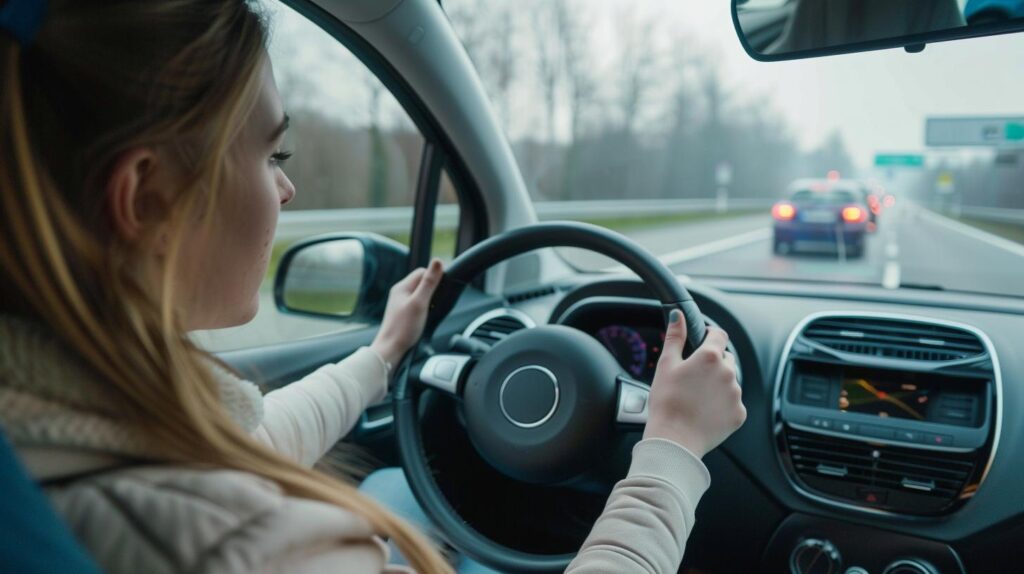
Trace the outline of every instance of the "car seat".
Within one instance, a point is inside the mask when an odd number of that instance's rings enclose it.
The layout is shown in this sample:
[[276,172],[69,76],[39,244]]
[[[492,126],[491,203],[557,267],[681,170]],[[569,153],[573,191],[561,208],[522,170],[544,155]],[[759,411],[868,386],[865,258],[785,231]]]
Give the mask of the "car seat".
[[99,573],[99,569],[79,545],[69,530],[48,502],[43,492],[28,474],[4,435],[0,432],[0,496],[4,496],[0,508],[0,528],[4,533],[0,538],[0,572],[28,574],[63,572],[70,572],[90,574]]

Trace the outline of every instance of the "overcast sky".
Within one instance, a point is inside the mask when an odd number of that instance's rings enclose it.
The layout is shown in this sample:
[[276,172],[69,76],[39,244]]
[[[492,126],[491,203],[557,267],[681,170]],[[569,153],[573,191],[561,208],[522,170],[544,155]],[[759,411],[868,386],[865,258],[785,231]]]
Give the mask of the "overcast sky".
[[920,54],[909,54],[900,49],[780,63],[762,63],[752,60],[740,46],[732,25],[729,0],[678,0],[676,9],[687,16],[681,19],[695,37],[717,49],[723,70],[731,86],[770,96],[776,108],[783,112],[804,146],[815,145],[831,130],[839,128],[860,165],[871,165],[875,151],[920,151],[924,149],[924,120],[928,115],[1001,115],[1024,116],[1024,35],[1019,34],[930,45]]

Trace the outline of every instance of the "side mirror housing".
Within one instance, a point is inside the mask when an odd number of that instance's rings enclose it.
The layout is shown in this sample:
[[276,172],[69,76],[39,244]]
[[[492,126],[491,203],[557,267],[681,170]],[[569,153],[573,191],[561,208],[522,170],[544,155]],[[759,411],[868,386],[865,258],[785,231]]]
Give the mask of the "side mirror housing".
[[283,312],[319,317],[340,318],[376,322],[382,318],[390,288],[407,274],[408,252],[406,247],[395,241],[373,233],[341,233],[321,235],[304,240],[290,247],[282,257],[275,278],[274,294],[277,307]]

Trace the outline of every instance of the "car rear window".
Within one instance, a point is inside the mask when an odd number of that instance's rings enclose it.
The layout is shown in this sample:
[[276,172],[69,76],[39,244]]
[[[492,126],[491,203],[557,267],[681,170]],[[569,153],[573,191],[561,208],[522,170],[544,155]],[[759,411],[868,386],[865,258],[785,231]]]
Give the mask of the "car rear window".
[[815,201],[832,203],[857,202],[857,197],[853,192],[844,190],[819,191],[805,190],[798,190],[792,194],[791,200],[796,201]]

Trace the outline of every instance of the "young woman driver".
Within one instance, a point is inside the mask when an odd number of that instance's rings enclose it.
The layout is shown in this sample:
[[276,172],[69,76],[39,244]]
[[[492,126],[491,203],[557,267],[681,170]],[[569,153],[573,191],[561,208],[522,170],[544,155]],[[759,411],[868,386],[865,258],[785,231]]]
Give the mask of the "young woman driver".
[[[246,0],[0,0],[0,427],[78,539],[103,569],[113,572],[404,572],[390,563],[383,540],[390,539],[413,570],[425,573],[452,570],[429,540],[356,489],[311,469],[311,465],[353,426],[363,408],[385,396],[389,363],[395,363],[420,335],[428,301],[443,272],[437,261],[393,287],[380,331],[371,345],[267,397],[189,341],[188,331],[244,324],[256,311],[279,210],[296,192],[282,169],[281,137],[287,121],[267,57],[265,23]],[[570,572],[673,572],[678,567],[698,502],[710,481],[700,458],[738,428],[746,418],[724,332],[714,329],[696,355],[682,361],[683,321],[674,318],[654,382],[645,439],[636,446],[629,475],[618,484]]]

